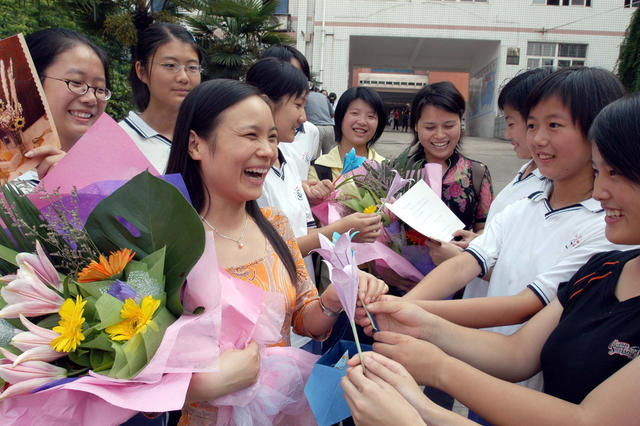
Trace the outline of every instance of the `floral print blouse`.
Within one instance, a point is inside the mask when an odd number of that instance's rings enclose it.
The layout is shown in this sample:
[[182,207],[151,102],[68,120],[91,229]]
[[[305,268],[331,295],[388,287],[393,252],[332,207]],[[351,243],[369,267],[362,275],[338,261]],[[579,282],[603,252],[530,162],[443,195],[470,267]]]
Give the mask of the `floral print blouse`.
[[[488,168],[483,164],[455,152],[448,160],[448,167],[443,175],[442,188],[442,200],[457,217],[464,223],[467,230],[474,230],[475,226],[486,221],[489,209],[494,197],[490,174]],[[480,169],[484,170],[480,186],[480,194],[476,194],[473,184],[473,172]],[[472,162],[479,163],[481,167],[473,167]]]

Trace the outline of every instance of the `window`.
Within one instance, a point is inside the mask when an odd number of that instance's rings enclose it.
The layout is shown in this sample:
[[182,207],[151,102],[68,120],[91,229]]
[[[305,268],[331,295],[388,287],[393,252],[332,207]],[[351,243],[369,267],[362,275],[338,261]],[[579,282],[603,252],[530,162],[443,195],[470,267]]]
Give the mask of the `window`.
[[[553,6],[576,6],[591,7],[591,0],[533,0],[533,4],[537,4]],[[632,0],[637,1],[639,0]]]
[[508,47],[507,52],[506,64],[511,65],[519,65],[520,61],[520,49],[518,48],[509,48]]
[[624,6],[625,8],[636,7],[640,7],[640,0],[624,0]]
[[527,68],[548,67],[552,68],[556,67],[560,68],[572,66],[581,66],[585,65],[587,46],[586,44],[558,43],[534,42],[529,42],[527,48]]

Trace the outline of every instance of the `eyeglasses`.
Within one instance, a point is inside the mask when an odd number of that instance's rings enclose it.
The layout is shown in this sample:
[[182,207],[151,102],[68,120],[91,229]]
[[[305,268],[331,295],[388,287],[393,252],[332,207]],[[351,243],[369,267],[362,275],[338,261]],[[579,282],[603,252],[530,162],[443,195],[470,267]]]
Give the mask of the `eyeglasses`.
[[89,89],[93,89],[95,96],[98,100],[105,101],[109,100],[112,96],[112,92],[106,88],[91,86],[85,82],[67,79],[54,78],[54,77],[45,76],[43,77],[59,81],[65,82],[67,86],[69,91],[75,94],[79,95],[83,95],[87,93]]
[[203,69],[199,64],[193,64],[185,65],[173,62],[152,62],[161,66],[163,70],[173,74],[178,74],[184,69],[189,74],[195,75],[201,73]]

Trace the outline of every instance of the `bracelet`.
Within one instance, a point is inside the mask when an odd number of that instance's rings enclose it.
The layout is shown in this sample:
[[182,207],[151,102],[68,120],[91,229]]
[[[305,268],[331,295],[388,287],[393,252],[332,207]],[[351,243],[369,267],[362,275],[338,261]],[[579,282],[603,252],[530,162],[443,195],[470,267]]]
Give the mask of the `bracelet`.
[[343,311],[342,307],[339,311],[336,312],[331,310],[324,306],[323,302],[322,301],[322,296],[320,296],[318,300],[319,300],[319,304],[322,311],[326,316],[331,317],[337,317],[340,313],[344,312]]

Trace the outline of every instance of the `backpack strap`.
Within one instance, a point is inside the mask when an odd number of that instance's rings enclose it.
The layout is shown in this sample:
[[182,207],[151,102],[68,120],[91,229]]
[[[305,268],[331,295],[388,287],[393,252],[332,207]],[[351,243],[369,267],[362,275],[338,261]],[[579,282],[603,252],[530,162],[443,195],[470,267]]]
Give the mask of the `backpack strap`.
[[472,160],[471,162],[471,166],[472,182],[475,193],[477,197],[480,197],[481,191],[482,180],[484,176],[485,170],[485,165],[480,162]]
[[315,168],[319,180],[332,180],[332,171],[330,167],[316,164],[313,160],[310,165]]

